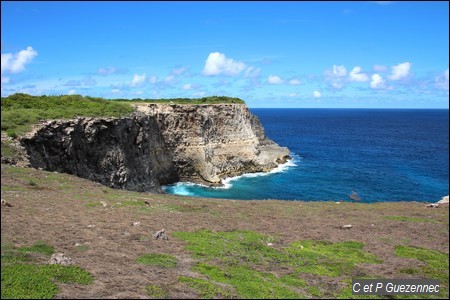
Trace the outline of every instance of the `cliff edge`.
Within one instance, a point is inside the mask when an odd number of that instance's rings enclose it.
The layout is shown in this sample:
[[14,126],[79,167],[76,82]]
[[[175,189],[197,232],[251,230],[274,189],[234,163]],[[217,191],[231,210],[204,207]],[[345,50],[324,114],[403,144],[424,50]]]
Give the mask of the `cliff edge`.
[[26,150],[30,165],[36,168],[72,174],[98,182],[111,187],[146,192],[161,192],[161,185],[184,181],[188,181],[212,185],[221,185],[221,179],[246,173],[269,171],[289,159],[289,150],[266,138],[262,125],[244,104],[185,105],[175,104],[136,104],[136,111],[132,116],[123,118],[78,118],[70,120],[47,121],[36,126],[33,131],[21,138],[20,142]]

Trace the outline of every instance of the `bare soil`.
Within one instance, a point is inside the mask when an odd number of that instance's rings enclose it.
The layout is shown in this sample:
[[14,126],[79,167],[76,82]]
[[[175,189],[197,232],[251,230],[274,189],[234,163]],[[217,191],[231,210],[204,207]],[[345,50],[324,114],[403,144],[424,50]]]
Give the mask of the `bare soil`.
[[[1,165],[1,198],[13,206],[1,206],[1,242],[13,244],[18,247],[31,245],[40,239],[55,247],[55,252],[61,252],[73,259],[77,265],[92,273],[94,280],[92,285],[60,284],[59,298],[149,298],[144,288],[149,284],[168,287],[172,298],[198,298],[194,290],[178,282],[178,276],[196,276],[191,269],[194,262],[191,255],[185,248],[185,242],[172,237],[170,232],[206,229],[214,231],[251,230],[276,237],[275,248],[281,249],[298,240],[323,240],[332,242],[355,240],[365,243],[365,250],[378,256],[384,263],[363,265],[362,269],[365,273],[387,278],[397,278],[399,269],[418,266],[418,260],[395,257],[394,252],[395,245],[415,246],[449,253],[449,207],[428,208],[424,203],[408,202],[366,204],[345,202],[312,202],[271,200],[245,201],[194,198],[168,195],[141,194],[115,190],[74,176]],[[136,257],[146,253],[164,253],[176,256],[179,262],[177,268],[165,268],[137,264]],[[403,216],[430,220],[426,222],[415,222],[386,219],[388,216]],[[152,235],[163,227],[169,240],[155,240]],[[148,201],[146,205],[123,205],[127,201]],[[340,283],[331,277],[327,284],[331,288]],[[345,224],[352,224],[352,229],[340,229]],[[272,271],[277,274],[283,274],[283,267]],[[314,282],[314,276],[306,275],[310,282]],[[140,226],[134,226],[132,222],[140,222]],[[99,202],[104,201],[106,206]]]

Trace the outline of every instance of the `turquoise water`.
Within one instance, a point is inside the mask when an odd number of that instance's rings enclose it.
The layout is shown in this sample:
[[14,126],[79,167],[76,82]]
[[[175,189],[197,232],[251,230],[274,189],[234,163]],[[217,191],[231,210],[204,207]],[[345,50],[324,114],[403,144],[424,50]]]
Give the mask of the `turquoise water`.
[[214,188],[188,183],[179,183],[163,188],[169,193],[192,196],[234,199],[273,199],[315,201],[320,200],[330,200],[337,201],[348,200],[353,191],[361,198],[361,202],[400,201],[436,201],[449,194],[449,172],[448,155],[449,131],[448,110],[405,110],[347,109],[252,109],[253,113],[259,117],[268,137],[279,144],[290,149],[293,160],[269,173],[247,174],[239,177],[225,180],[225,187]]

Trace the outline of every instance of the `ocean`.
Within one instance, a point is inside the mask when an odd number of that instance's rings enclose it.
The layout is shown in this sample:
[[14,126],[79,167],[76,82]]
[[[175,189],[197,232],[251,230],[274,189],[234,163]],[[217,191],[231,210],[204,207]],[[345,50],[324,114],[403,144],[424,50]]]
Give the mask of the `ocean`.
[[449,194],[449,115],[447,109],[286,109],[251,109],[252,113],[258,116],[268,137],[280,145],[288,147],[291,152],[292,160],[269,173],[248,174],[225,180],[225,187],[211,188],[190,183],[180,183],[163,187],[167,193],[190,196],[246,200],[253,199],[267,199],[317,201],[350,201],[349,195],[357,195],[361,203],[407,201],[434,202]]

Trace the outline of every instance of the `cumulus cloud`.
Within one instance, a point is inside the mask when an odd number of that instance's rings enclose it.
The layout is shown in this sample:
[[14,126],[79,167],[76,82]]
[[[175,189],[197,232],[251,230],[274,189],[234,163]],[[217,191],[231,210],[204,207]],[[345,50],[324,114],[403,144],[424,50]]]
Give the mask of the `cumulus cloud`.
[[247,68],[246,67],[245,63],[228,58],[223,54],[218,52],[214,52],[209,54],[207,59],[206,59],[204,68],[202,72],[203,75],[208,76],[221,75],[221,74],[229,76],[233,76],[238,74]]
[[76,94],[76,90],[74,89],[70,89],[72,90],[69,90],[67,94],[69,95],[73,95]]
[[410,70],[412,64],[409,62],[404,62],[391,67],[391,74],[388,78],[392,80],[399,80],[408,77]]
[[11,53],[7,53],[1,54],[1,74],[6,72],[14,74],[22,72],[25,68],[25,65],[31,62],[33,58],[39,54],[32,47],[28,46],[26,50],[22,50],[17,53],[13,54]]
[[370,87],[374,89],[380,89],[385,87],[385,81],[382,77],[381,75],[377,74],[373,74],[371,77]]
[[292,85],[297,85],[301,84],[301,81],[299,79],[295,78],[294,78],[290,80],[289,79],[289,84]]
[[130,85],[132,87],[140,86],[144,84],[146,78],[146,74],[145,73],[141,75],[135,74]]
[[384,72],[385,72],[389,69],[386,66],[382,65],[374,65],[373,68],[374,71],[379,73]]
[[322,94],[321,93],[321,92],[316,90],[316,91],[313,92],[313,96],[316,98],[320,98]]
[[340,65],[342,66],[334,65],[333,66],[332,70],[325,70],[324,75],[326,79],[331,85],[334,89],[340,89],[343,87],[345,80],[346,75],[347,77],[347,71],[345,67],[346,66]]
[[283,79],[282,80],[279,76],[271,75],[269,76],[268,77],[268,82],[271,84],[280,84],[284,82]]
[[325,71],[326,75],[333,77],[344,77],[347,75],[347,71],[345,67],[346,66],[343,66],[333,65],[333,68],[334,69]]
[[355,82],[365,82],[369,80],[369,78],[367,74],[363,73],[361,73],[361,67],[359,66],[357,66],[353,68],[349,75],[349,80]]
[[28,46],[26,50],[22,50],[17,53],[7,53],[1,54],[1,83],[10,83],[10,77],[3,75],[6,73],[14,74],[22,72],[25,68],[25,65],[30,63],[34,57],[35,57],[39,54],[32,47]]
[[193,84],[186,84],[182,86],[182,89],[185,90],[191,90],[193,88],[192,85]]
[[111,92],[113,94],[118,94],[122,91],[119,89],[112,89]]

